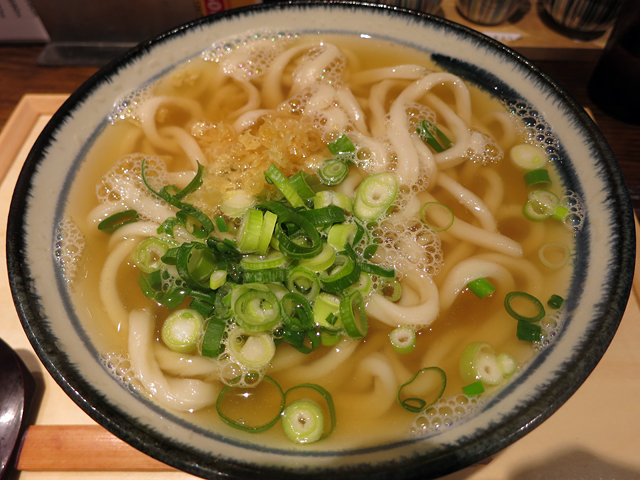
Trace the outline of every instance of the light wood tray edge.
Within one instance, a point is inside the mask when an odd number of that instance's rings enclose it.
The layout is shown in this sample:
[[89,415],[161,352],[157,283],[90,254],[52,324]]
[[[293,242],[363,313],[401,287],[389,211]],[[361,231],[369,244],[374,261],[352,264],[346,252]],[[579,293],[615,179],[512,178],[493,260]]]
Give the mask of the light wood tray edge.
[[66,99],[69,96],[65,94],[26,94],[21,99],[14,110],[0,133],[0,181],[2,180],[28,136],[39,117],[43,115],[53,115]]

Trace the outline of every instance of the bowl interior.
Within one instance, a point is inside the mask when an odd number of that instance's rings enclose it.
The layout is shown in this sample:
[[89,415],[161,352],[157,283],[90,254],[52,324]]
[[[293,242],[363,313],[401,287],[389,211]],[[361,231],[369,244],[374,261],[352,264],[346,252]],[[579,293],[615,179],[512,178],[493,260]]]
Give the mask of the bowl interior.
[[[326,471],[351,476],[390,475],[435,477],[471,464],[495,453],[540,424],[573,393],[593,369],[612,339],[625,307],[632,280],[635,251],[633,216],[624,182],[611,150],[585,111],[556,84],[524,58],[489,38],[439,18],[391,7],[343,3],[302,2],[290,5],[255,6],[201,19],[141,45],[100,71],[75,92],[48,124],[30,154],[18,182],[10,213],[7,242],[10,280],[16,305],[29,339],[48,370],[72,399],[100,424],[149,455],[193,474],[212,478],[219,472],[240,478],[264,471],[278,477],[301,474],[326,475]],[[559,166],[565,187],[579,195],[587,213],[576,243],[575,270],[567,303],[568,317],[560,334],[518,377],[466,422],[432,436],[363,449],[343,451],[280,449],[248,444],[236,438],[199,427],[130,392],[101,364],[93,336],[84,326],[70,298],[65,281],[54,259],[57,226],[64,213],[69,188],[90,147],[104,128],[118,98],[154,80],[188,58],[194,57],[211,45],[245,32],[262,30],[335,33],[382,38],[430,53],[434,63],[493,94],[519,101],[543,114],[559,144]]]

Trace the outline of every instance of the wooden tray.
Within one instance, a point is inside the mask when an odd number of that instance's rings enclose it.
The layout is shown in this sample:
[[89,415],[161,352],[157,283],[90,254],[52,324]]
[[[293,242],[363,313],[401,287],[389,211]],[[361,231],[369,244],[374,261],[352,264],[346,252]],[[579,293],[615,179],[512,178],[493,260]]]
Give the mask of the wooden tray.
[[[617,334],[607,352],[592,374],[574,395],[540,427],[500,452],[486,465],[477,465],[445,477],[449,480],[531,480],[605,479],[628,480],[640,478],[640,402],[640,349],[637,344],[640,337],[640,310],[637,297],[639,292],[636,284]],[[3,314],[0,318],[0,331],[5,341],[15,349],[44,387],[44,394],[29,444],[25,447],[22,464],[21,480],[69,480],[89,478],[99,480],[114,479],[113,470],[122,470],[123,465],[136,465],[140,471],[119,471],[116,478],[127,480],[187,480],[195,477],[172,469],[146,456],[120,441],[100,427],[70,400],[44,369],[32,349],[22,329],[14,307],[7,279],[5,258],[2,254],[0,264],[0,304]],[[6,219],[14,184],[31,145],[54,111],[65,99],[65,95],[26,95],[20,102],[0,135],[0,175],[6,175],[0,186],[0,236],[3,250],[6,231]],[[67,458],[61,458],[56,448],[63,440],[76,445],[80,453]],[[83,426],[83,436],[76,436],[74,426]],[[96,454],[86,451],[93,447],[98,449]],[[52,467],[68,471],[51,471]]]

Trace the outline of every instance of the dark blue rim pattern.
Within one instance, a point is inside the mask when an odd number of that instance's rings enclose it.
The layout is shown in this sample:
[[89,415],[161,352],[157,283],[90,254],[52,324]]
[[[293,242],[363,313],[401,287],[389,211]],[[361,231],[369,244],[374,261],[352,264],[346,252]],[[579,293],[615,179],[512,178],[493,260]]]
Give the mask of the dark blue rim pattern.
[[[149,455],[188,472],[206,477],[248,478],[260,473],[261,478],[293,478],[299,476],[273,469],[265,472],[257,466],[235,464],[218,458],[203,458],[202,453],[148,430],[134,418],[129,417],[102,397],[69,363],[68,358],[54,343],[41,340],[52,336],[46,321],[39,312],[39,299],[34,291],[35,284],[24,259],[24,220],[31,187],[31,179],[51,144],[58,128],[84,98],[119,70],[173,36],[185,34],[188,29],[267,9],[312,8],[376,9],[390,15],[398,15],[413,21],[421,21],[434,27],[448,28],[498,53],[506,54],[514,62],[527,69],[553,91],[554,95],[576,115],[580,124],[594,141],[594,148],[603,159],[602,168],[612,184],[610,198],[619,217],[612,240],[620,254],[620,262],[611,267],[608,302],[601,306],[603,318],[590,342],[582,347],[576,356],[581,361],[571,363],[572,383],[555,382],[522,411],[507,418],[483,434],[483,442],[474,437],[462,439],[455,448],[430,455],[426,458],[418,457],[399,461],[374,470],[366,465],[347,470],[332,471],[331,474],[343,478],[435,478],[472,464],[497,452],[536,427],[560,406],[581,384],[598,362],[614,334],[625,307],[632,281],[635,247],[633,214],[622,176],[612,153],[596,127],[579,105],[563,90],[527,60],[503,45],[474,31],[440,18],[386,5],[336,1],[326,2],[312,1],[247,7],[196,20],[141,44],[91,77],[69,98],[44,129],[28,158],[18,181],[10,212],[7,239],[7,260],[12,291],[17,309],[28,337],[41,360],[54,378],[74,401],[95,420],[121,438]],[[308,472],[306,478],[322,478],[327,475]],[[171,455],[180,449],[179,456]]]

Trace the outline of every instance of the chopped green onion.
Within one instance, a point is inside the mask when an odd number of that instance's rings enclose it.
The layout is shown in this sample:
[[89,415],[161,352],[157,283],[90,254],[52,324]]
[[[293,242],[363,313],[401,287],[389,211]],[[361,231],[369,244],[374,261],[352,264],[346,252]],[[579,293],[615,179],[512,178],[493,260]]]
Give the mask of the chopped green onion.
[[294,392],[305,389],[312,390],[316,394],[322,397],[326,405],[326,409],[325,411],[329,413],[328,429],[325,428],[326,432],[318,439],[321,440],[328,437],[335,430],[336,424],[336,416],[334,403],[331,394],[323,387],[317,384],[305,383],[290,388],[285,393],[285,399],[289,397]]
[[201,290],[209,289],[209,282],[211,274],[217,269],[217,260],[215,254],[202,243],[195,242],[191,243],[184,243],[177,249],[176,256],[176,266],[178,273],[183,281],[192,289]]
[[550,217],[563,223],[569,212],[569,209],[565,206],[561,205],[557,205],[552,213]]
[[98,229],[107,233],[112,233],[122,226],[138,221],[139,217],[137,211],[132,209],[119,212],[114,214],[101,221],[98,225]]
[[[274,293],[273,293],[261,283],[245,284],[235,289],[232,298],[232,307],[235,314],[235,319],[238,325],[248,332],[259,332],[271,329],[280,321],[280,310],[279,303]],[[255,272],[264,272],[264,270],[259,270]]]
[[420,209],[420,217],[425,224],[435,232],[443,232],[453,225],[453,221],[455,217],[452,210],[443,203],[437,202],[426,202]]
[[228,231],[228,227],[224,218],[222,217],[215,217],[215,219],[214,220],[219,231],[220,232],[226,232]]
[[510,157],[512,161],[516,166],[528,171],[531,170],[544,168],[548,161],[547,155],[542,148],[529,144],[520,144],[513,147],[510,151]]
[[343,336],[336,333],[332,333],[324,331],[320,332],[321,342],[323,346],[330,347],[334,346],[340,342]]
[[[545,314],[544,308],[541,302],[535,297],[527,293],[519,291],[515,291],[507,294],[504,301],[505,308],[510,315],[517,320],[531,323],[535,323],[541,320]],[[521,303],[518,307],[514,308],[514,302]]]
[[490,295],[495,292],[495,287],[485,278],[477,278],[466,285],[479,299],[482,299],[488,295]]
[[499,366],[502,372],[504,377],[510,376],[515,372],[517,368],[517,364],[513,356],[509,354],[505,353],[501,353],[496,356],[496,358]]
[[[276,224],[275,235],[279,243],[279,247],[280,251],[290,258],[296,259],[311,258],[317,255],[322,251],[323,245],[320,235],[313,224],[312,224],[302,216],[295,213],[291,212],[283,215],[278,215],[278,220]],[[301,244],[294,239],[286,230],[288,229],[287,225],[293,225],[303,232],[306,244]]]
[[174,283],[162,294],[156,297],[157,301],[168,309],[170,310],[174,310],[179,307],[186,297],[186,292],[183,288],[179,286]]
[[469,397],[477,396],[478,395],[484,392],[484,387],[482,383],[483,382],[479,380],[477,381],[472,383],[468,385],[463,386],[462,389],[463,393]]
[[328,268],[335,263],[336,255],[336,250],[333,246],[328,243],[324,243],[323,248],[320,254],[312,258],[308,259],[304,259],[300,260],[300,266],[307,268],[315,272],[320,272]]
[[330,225],[332,224],[345,222],[346,218],[343,210],[339,207],[334,205],[308,210],[299,213],[314,226]]
[[374,275],[386,278],[395,278],[395,271],[393,268],[389,268],[379,265],[367,262],[357,262],[362,272],[368,273]]
[[343,250],[346,244],[353,245],[357,231],[357,226],[352,223],[347,224],[343,223],[340,223],[333,225],[329,231],[327,238],[327,243],[338,250]]
[[226,321],[216,317],[210,318],[210,320],[205,331],[203,338],[201,350],[202,350],[202,356],[210,358],[217,358],[220,354],[223,347],[223,338],[226,327]]
[[285,177],[275,164],[271,164],[265,173],[265,177],[269,183],[274,184],[287,200],[294,208],[303,207],[305,206],[304,201],[292,185],[287,177]]
[[302,295],[292,292],[288,292],[282,299],[280,303],[281,315],[285,324],[287,327],[297,331],[307,331],[313,327],[313,313],[309,303]]
[[143,239],[133,251],[133,258],[138,268],[145,273],[151,273],[160,269],[163,264],[162,258],[170,248],[175,247],[176,244],[164,239],[153,237]]
[[284,268],[268,268],[270,269],[248,270],[244,270],[243,278],[246,283],[260,283],[283,282],[287,279],[287,270]]
[[353,155],[356,151],[356,148],[352,141],[349,139],[347,135],[343,134],[338,139],[333,142],[329,143],[327,146],[332,155],[337,156]]
[[563,297],[559,296],[560,295],[552,294],[547,303],[548,306],[554,309],[558,309],[562,307],[564,301]]
[[271,361],[275,353],[276,347],[272,337],[269,333],[263,332],[251,332],[247,331],[242,328],[235,328],[229,332],[227,343],[229,351],[237,362],[250,369],[260,369],[266,367]]
[[353,209],[353,200],[347,195],[330,190],[326,190],[317,193],[313,198],[314,208],[317,209],[334,205],[339,207],[348,213],[352,213]]
[[[273,427],[280,419],[285,406],[285,395],[280,386],[270,376],[264,376],[262,381],[255,387],[239,387],[231,385],[222,389],[216,401],[216,409],[221,419],[230,426],[249,433],[262,433]],[[270,421],[261,424],[252,422],[252,413],[257,411],[264,412],[266,408],[274,411]],[[270,398],[275,396],[275,400],[265,403],[264,398]],[[273,391],[264,392],[269,389]]]
[[412,329],[408,327],[398,327],[389,334],[390,341],[392,346],[395,351],[401,354],[406,354],[410,353],[415,349],[416,343],[416,332]]
[[320,186],[318,179],[301,170],[289,178],[290,183],[303,200],[310,200],[315,196],[317,188]]
[[280,251],[274,250],[265,255],[261,255],[253,254],[244,256],[241,260],[241,264],[245,269],[254,270],[269,269],[283,266],[287,261],[287,259]]
[[499,385],[503,380],[503,374],[496,357],[494,350],[491,345],[485,342],[473,342],[466,346],[460,359],[459,368],[463,380],[470,383],[477,380],[481,380],[484,384],[491,385]]
[[548,170],[543,168],[532,170],[524,174],[525,183],[527,187],[532,187],[545,188],[551,184],[551,181]]
[[392,173],[382,172],[367,177],[362,181],[357,190],[354,202],[354,213],[357,218],[365,222],[374,221],[380,218],[391,206],[397,197],[398,191],[398,183],[397,178]]
[[[214,306],[213,302],[209,301],[199,298],[192,298],[191,302],[189,303],[188,308],[195,310],[203,316],[203,318],[209,318],[213,314]],[[193,293],[193,290],[188,293]]]
[[266,255],[268,251],[275,230],[275,226],[277,222],[277,215],[270,211],[265,211],[263,217],[262,228],[256,249],[256,252],[260,255]]
[[237,236],[236,241],[238,246],[238,250],[243,253],[247,253],[256,252],[261,238],[263,223],[263,212],[256,209],[248,209],[243,217]]
[[335,333],[343,329],[339,315],[340,299],[333,295],[322,292],[316,297],[313,308],[314,323],[315,323],[324,331],[331,333]]
[[570,257],[570,251],[569,246],[564,243],[556,242],[543,244],[538,251],[538,256],[542,264],[547,267],[556,269],[564,266],[568,261]]
[[447,380],[445,372],[438,367],[433,366],[421,369],[407,382],[400,386],[397,393],[397,399],[401,407],[413,413],[418,413],[423,411],[430,406],[436,403],[442,396],[446,387]]
[[348,175],[349,171],[349,167],[343,160],[337,159],[329,159],[324,161],[318,170],[318,175],[323,184],[330,186],[334,186],[338,185],[344,181]]
[[212,290],[216,290],[222,286],[226,282],[227,276],[227,270],[215,270],[211,275],[209,281],[209,286]]
[[349,287],[348,286],[348,290],[356,290],[361,292],[363,296],[367,296],[373,289],[373,281],[370,274],[365,273],[361,271],[358,281]]
[[396,280],[390,281],[384,281],[379,284],[378,290],[380,294],[384,296],[384,298],[392,302],[397,302],[401,298],[402,294],[402,288],[401,283]]
[[356,339],[362,338],[366,336],[368,331],[368,323],[363,296],[360,292],[356,290],[350,293],[340,301],[339,313],[345,330],[350,337]]
[[294,443],[312,443],[318,441],[322,436],[324,429],[324,415],[320,406],[314,401],[307,399],[300,399],[293,402],[286,407],[282,414],[282,423],[283,429],[287,437]]
[[303,266],[299,266],[291,269],[288,273],[286,284],[287,288],[292,292],[300,294],[308,301],[313,301],[320,291],[320,282],[315,272]]
[[555,194],[546,190],[536,190],[528,193],[528,200],[523,207],[523,213],[526,218],[532,221],[541,221],[551,217],[558,205],[559,199]]
[[517,328],[517,338],[520,340],[530,342],[537,342],[541,341],[542,337],[542,329],[540,325],[532,323],[525,321],[518,321]]
[[183,353],[190,353],[194,351],[201,336],[204,323],[204,319],[200,313],[193,309],[183,309],[172,312],[165,320],[161,330],[161,337],[166,346],[173,351]]
[[334,263],[325,271],[320,272],[319,278],[325,291],[332,293],[336,293],[344,290],[348,287],[354,284],[359,280],[361,269],[358,263],[350,256],[341,251],[336,255]]
[[419,135],[435,152],[440,153],[451,147],[452,143],[440,129],[432,122],[425,119],[417,126],[416,131]]

